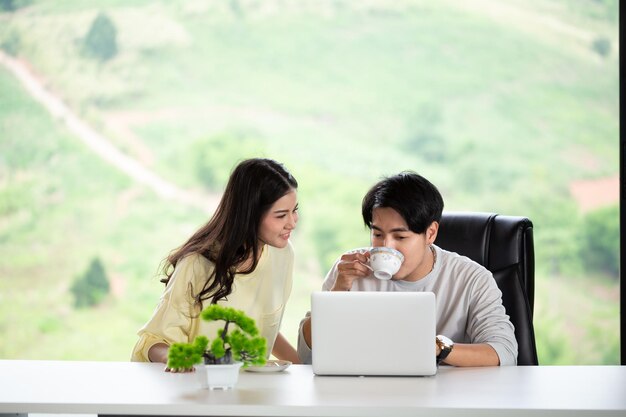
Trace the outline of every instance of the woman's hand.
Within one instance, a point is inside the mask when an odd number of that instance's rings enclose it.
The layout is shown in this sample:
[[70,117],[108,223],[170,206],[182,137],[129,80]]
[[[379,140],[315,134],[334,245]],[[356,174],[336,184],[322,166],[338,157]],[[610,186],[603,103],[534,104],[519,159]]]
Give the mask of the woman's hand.
[[[162,343],[155,343],[148,351],[148,357],[151,362],[159,363],[163,363],[167,364],[168,360],[169,345]],[[196,371],[194,367],[188,368],[179,368],[173,369],[166,366],[165,372],[179,373],[192,372]]]
[[195,372],[195,367],[187,368],[172,368],[166,367],[165,370],[165,372],[177,373],[184,373]]
[[273,346],[272,353],[277,359],[283,360],[287,360],[295,364],[299,364],[300,362],[296,349],[291,345],[283,335],[279,332]]

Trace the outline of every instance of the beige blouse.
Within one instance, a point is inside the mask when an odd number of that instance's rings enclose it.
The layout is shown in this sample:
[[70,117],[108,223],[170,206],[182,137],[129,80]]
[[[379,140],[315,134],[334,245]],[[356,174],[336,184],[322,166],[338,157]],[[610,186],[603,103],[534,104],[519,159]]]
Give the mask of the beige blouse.
[[[150,320],[138,331],[139,339],[133,350],[131,360],[136,361],[148,362],[148,351],[155,343],[164,343],[170,345],[176,342],[192,342],[198,334],[203,334],[213,341],[224,322],[207,322],[198,317],[199,309],[194,306],[193,295],[201,290],[207,277],[213,272],[214,264],[199,254],[191,254],[179,261],[169,282]],[[269,357],[279,330],[285,306],[292,288],[293,263],[294,255],[290,242],[286,248],[280,249],[266,245],[256,268],[250,275],[236,274],[231,293],[226,300],[222,300],[217,304],[239,309],[255,320],[261,336],[267,339],[267,356]]]

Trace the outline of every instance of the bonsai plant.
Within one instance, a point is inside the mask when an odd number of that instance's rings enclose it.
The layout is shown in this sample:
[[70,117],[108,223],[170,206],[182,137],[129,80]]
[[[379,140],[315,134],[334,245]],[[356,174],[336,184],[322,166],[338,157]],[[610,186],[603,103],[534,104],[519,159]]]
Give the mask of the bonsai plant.
[[171,345],[168,354],[168,368],[175,371],[189,370],[198,363],[221,365],[230,364],[241,362],[243,367],[251,365],[260,366],[266,363],[265,357],[267,347],[265,338],[260,336],[254,320],[247,316],[243,311],[228,307],[219,306],[214,304],[203,310],[200,317],[206,321],[224,321],[224,326],[217,331],[217,336],[211,343],[206,336],[201,335],[196,337],[192,343],[175,343]]

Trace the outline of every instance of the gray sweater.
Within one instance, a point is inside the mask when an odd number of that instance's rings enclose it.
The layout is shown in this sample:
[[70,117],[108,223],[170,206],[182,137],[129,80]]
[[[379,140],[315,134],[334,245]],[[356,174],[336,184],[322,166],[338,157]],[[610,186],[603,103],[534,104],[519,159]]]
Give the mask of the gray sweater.
[[[415,282],[391,280],[385,281],[379,280],[372,275],[364,278],[354,280],[351,291],[432,291],[436,297],[436,332],[450,338],[456,343],[486,343],[492,346],[498,354],[501,365],[516,365],[518,348],[514,333],[514,328],[502,304],[502,295],[490,271],[468,258],[433,245],[437,255],[433,270],[423,278]],[[298,343],[298,353],[302,363],[311,363],[311,351],[304,340],[301,322]],[[323,291],[330,291],[337,277],[337,262],[328,273],[322,287]],[[369,248],[363,248],[358,251],[364,251]]]

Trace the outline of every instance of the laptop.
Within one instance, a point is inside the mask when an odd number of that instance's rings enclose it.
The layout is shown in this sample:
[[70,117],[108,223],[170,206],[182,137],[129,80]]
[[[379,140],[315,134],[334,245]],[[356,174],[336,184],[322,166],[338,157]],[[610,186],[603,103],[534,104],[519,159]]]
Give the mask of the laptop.
[[315,375],[404,376],[427,376],[436,374],[435,320],[435,295],[431,292],[341,292],[319,291],[311,294],[312,367]]

